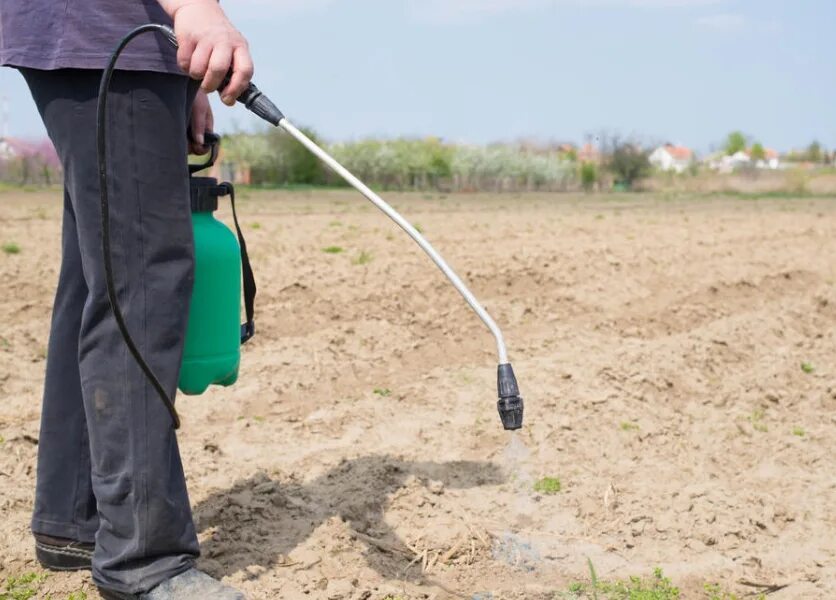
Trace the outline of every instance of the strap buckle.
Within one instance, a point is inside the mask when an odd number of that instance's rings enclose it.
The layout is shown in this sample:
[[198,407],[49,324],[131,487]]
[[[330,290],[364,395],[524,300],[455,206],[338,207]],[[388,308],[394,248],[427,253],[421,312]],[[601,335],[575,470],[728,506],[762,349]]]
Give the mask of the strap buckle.
[[255,334],[255,325],[253,321],[242,324],[241,329],[241,336],[240,341],[241,345],[246,344],[249,340],[253,338]]

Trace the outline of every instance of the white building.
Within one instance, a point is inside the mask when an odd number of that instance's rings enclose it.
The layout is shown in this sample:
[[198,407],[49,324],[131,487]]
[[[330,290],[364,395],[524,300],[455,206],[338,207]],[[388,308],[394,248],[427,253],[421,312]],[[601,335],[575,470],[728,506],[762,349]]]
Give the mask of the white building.
[[682,173],[690,166],[694,159],[693,151],[683,146],[676,146],[671,144],[667,144],[658,148],[650,155],[649,160],[652,165],[662,171],[673,171],[677,173]]
[[12,144],[5,138],[0,138],[0,160],[9,160],[14,158],[17,156],[17,152]]

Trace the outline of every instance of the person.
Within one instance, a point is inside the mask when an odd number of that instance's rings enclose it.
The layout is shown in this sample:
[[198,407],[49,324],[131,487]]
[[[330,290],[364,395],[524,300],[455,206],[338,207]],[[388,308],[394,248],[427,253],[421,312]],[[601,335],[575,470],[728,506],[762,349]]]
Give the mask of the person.
[[91,569],[94,582],[105,599],[236,599],[244,596],[194,568],[199,552],[175,431],[168,411],[129,354],[108,304],[102,255],[95,135],[98,87],[103,68],[116,45],[133,27],[150,22],[173,25],[179,45],[177,50],[159,33],[141,35],[126,51],[116,67],[109,107],[110,215],[113,263],[118,297],[135,342],[172,398],[176,391],[192,286],[194,265],[186,150],[205,154],[203,133],[213,128],[213,118],[207,94],[218,89],[231,68],[231,82],[220,91],[223,103],[231,105],[251,80],[254,65],[245,39],[230,22],[216,0],[4,0],[0,5],[0,65],[17,68],[24,76],[64,170],[62,259],[49,339],[38,456],[36,491],[32,524],[37,558],[47,570]]

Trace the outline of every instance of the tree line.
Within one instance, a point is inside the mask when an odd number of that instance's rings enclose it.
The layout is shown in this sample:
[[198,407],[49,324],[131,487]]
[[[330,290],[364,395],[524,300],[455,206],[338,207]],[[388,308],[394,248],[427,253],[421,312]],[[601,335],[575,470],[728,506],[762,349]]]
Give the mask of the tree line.
[[[435,190],[455,192],[462,191],[512,192],[527,191],[564,191],[581,188],[591,190],[603,183],[616,182],[628,187],[635,181],[650,174],[649,151],[638,144],[611,137],[601,145],[601,160],[580,162],[574,149],[556,145],[538,146],[526,143],[486,145],[482,146],[446,143],[437,138],[370,139],[326,144],[314,132],[306,129],[305,133],[321,145],[352,173],[371,186],[383,189],[411,191]],[[279,129],[261,133],[243,133],[224,137],[222,156],[228,171],[239,171],[243,167],[248,171],[250,183],[258,185],[342,186],[342,180],[285,133]]]

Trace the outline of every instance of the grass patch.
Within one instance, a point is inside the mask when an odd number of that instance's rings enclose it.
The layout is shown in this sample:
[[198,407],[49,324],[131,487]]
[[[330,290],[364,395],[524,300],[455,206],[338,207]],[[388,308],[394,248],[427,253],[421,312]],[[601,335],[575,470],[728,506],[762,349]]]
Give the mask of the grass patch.
[[0,600],[28,600],[35,597],[41,585],[48,576],[32,572],[15,577],[10,577],[6,580],[3,591],[0,591]]
[[327,254],[339,254],[343,252],[344,250],[342,247],[338,246],[330,246],[323,249],[323,251]]
[[382,397],[387,397],[391,396],[392,392],[390,389],[386,388],[374,388],[373,393]]
[[661,569],[657,568],[652,576],[647,578],[635,577],[630,577],[629,580],[609,582],[599,580],[595,572],[594,565],[589,561],[591,579],[590,583],[577,582],[569,586],[567,594],[562,594],[562,598],[604,600],[677,600],[681,598],[680,592],[664,574]]
[[801,437],[805,437],[806,433],[804,429],[801,427],[797,426],[792,429],[792,433],[794,436]]
[[13,255],[20,254],[21,250],[20,246],[16,243],[6,243],[2,245],[2,250],[5,254],[9,255]]
[[815,368],[811,363],[807,362],[803,362],[802,364],[801,362],[801,369],[804,373],[809,374],[811,374],[815,372]]
[[620,430],[628,432],[633,431],[637,431],[641,428],[638,424],[630,422],[624,422],[620,423]]
[[768,432],[768,427],[764,421],[765,417],[765,412],[762,408],[758,408],[753,411],[749,418],[750,422],[752,426],[756,431],[763,432]]
[[252,224],[251,222],[251,228],[255,230],[257,230],[261,229],[262,226],[261,223],[257,222],[253,222]]
[[562,488],[561,482],[558,478],[550,477],[544,477],[535,483],[533,491],[547,495],[553,495],[559,493]]
[[81,591],[77,592],[71,593],[67,600],[89,600],[87,595],[84,591]]
[[352,264],[357,265],[366,265],[372,261],[372,254],[366,251],[364,249],[356,258],[352,260]]

